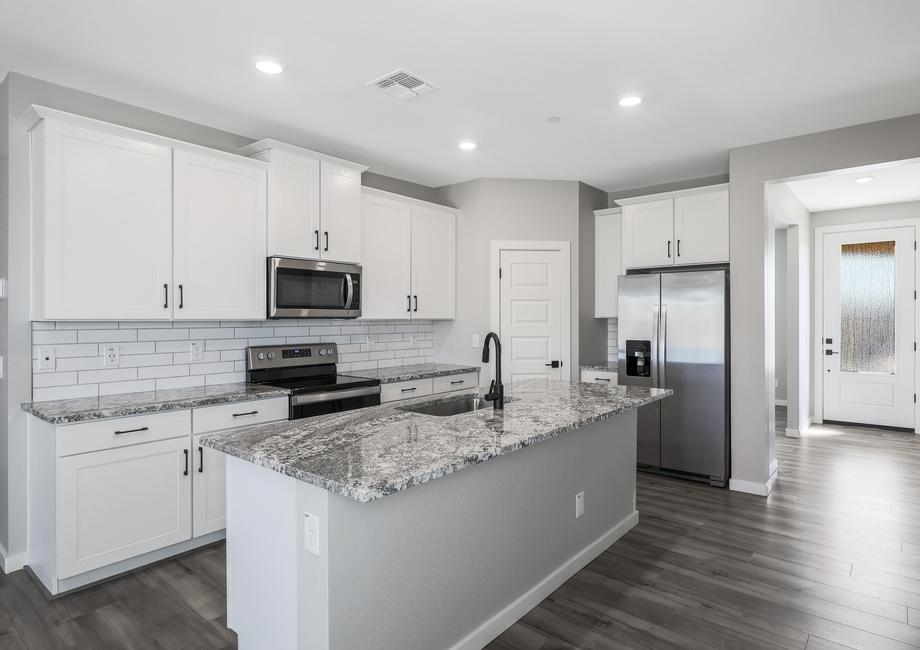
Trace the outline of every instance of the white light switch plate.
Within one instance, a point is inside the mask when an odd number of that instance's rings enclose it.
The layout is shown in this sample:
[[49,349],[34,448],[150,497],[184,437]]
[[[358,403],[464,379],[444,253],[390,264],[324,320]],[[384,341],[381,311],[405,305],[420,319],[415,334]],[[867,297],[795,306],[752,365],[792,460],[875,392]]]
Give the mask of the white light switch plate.
[[480,344],[480,337],[478,333],[476,333],[472,335],[472,348],[477,349],[479,348]]
[[304,546],[305,550],[317,556],[320,556],[319,541],[319,519],[317,516],[304,511]]
[[194,362],[198,361],[202,361],[203,357],[203,353],[202,346],[201,342],[197,341],[189,341],[189,357],[190,361]]
[[581,517],[584,513],[584,492],[580,492],[576,494],[576,518]]

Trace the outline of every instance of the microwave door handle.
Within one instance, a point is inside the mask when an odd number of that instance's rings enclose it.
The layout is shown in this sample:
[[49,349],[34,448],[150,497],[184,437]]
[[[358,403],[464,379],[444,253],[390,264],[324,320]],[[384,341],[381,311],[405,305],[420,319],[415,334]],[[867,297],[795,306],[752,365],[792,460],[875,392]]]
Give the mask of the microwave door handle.
[[354,293],[354,288],[352,274],[346,272],[345,277],[345,303],[344,307],[346,310],[350,309],[353,301]]

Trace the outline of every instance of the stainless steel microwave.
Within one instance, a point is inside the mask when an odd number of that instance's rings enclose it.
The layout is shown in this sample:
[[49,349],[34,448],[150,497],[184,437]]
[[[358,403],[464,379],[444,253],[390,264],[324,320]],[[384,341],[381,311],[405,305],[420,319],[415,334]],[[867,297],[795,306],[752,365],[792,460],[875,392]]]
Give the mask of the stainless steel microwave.
[[269,319],[296,318],[358,318],[361,314],[361,265],[282,257],[269,257],[267,261],[268,268],[267,315]]

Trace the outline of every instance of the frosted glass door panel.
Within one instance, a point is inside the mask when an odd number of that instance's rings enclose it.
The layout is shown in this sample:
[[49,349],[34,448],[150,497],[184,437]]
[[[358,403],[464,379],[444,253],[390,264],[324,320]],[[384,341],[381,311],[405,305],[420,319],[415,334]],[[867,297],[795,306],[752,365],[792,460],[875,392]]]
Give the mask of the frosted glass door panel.
[[842,245],[840,262],[841,372],[871,372],[894,374],[896,367],[895,313],[896,295],[895,240]]

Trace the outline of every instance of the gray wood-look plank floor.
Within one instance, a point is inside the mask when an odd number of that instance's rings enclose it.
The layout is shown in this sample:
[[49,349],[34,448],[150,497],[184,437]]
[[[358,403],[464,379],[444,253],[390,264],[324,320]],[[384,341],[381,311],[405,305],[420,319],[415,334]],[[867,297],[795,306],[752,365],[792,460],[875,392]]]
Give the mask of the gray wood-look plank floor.
[[[645,474],[638,475],[639,525],[490,644],[489,650],[528,649],[552,650],[624,648],[800,648],[819,650],[849,647],[874,649],[920,647],[920,435],[816,426],[807,439],[776,438],[780,475],[773,494],[767,499]],[[23,571],[0,577],[0,648],[235,648],[235,635],[225,627],[225,551],[219,544],[48,603]],[[778,411],[777,428],[785,429],[784,410]]]

